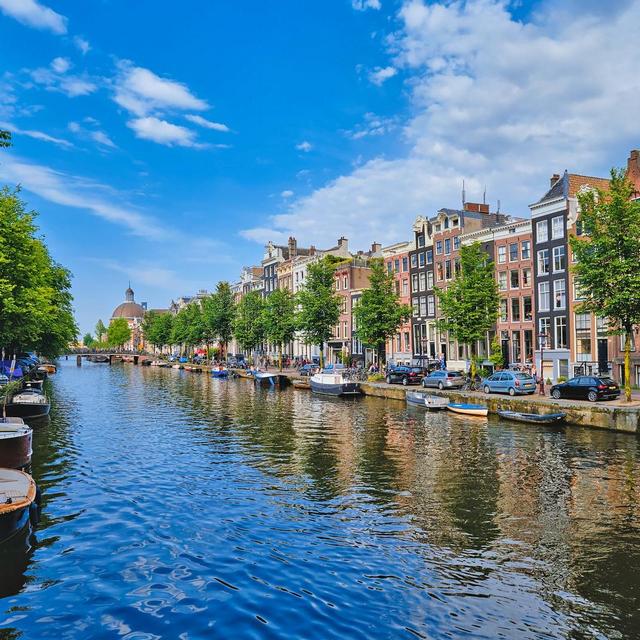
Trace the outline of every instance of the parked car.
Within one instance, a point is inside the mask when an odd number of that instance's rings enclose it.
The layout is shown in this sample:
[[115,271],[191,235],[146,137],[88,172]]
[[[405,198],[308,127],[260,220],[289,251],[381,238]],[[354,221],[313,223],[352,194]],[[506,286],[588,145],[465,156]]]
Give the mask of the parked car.
[[461,388],[465,383],[466,378],[464,373],[457,371],[437,370],[432,372],[422,380],[422,386],[426,388],[437,388],[441,389]]
[[483,380],[483,391],[488,394],[492,392],[503,393],[508,393],[512,396],[518,394],[531,394],[535,392],[536,388],[536,382],[534,378],[528,374],[516,371],[508,370],[497,372]]
[[298,368],[298,374],[301,376],[311,376],[315,374],[318,370],[318,366],[314,364],[306,364]]
[[386,377],[387,384],[400,383],[406,386],[410,384],[420,384],[427,373],[423,367],[399,365],[388,367]]
[[588,400],[592,402],[605,399],[612,399],[617,398],[620,394],[620,389],[618,384],[612,379],[607,377],[585,376],[577,376],[565,382],[553,385],[551,388],[551,396],[555,399],[563,398]]

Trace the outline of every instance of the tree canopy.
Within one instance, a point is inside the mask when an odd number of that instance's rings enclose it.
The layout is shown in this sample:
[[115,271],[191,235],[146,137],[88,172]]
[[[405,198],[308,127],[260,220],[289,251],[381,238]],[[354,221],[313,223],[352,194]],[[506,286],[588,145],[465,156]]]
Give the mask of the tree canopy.
[[579,236],[572,236],[569,241],[576,262],[571,267],[584,300],[577,309],[586,312],[590,311],[606,318],[610,332],[625,335],[625,396],[627,401],[631,401],[630,353],[633,328],[640,323],[640,200],[632,200],[634,188],[622,170],[612,169],[609,190],[588,190],[578,194],[579,214],[578,223],[584,233]]
[[235,305],[232,291],[228,282],[223,281],[218,283],[216,290],[213,294],[204,299],[202,303],[203,325],[204,338],[206,342],[213,342],[218,339],[222,348],[223,358],[226,354],[228,342],[233,338],[233,324],[235,313]]
[[91,348],[93,344],[94,345],[96,341],[93,336],[89,333],[87,333],[83,336],[82,341],[84,346],[88,348]]
[[375,349],[380,363],[384,362],[384,352],[386,341],[397,333],[398,328],[411,316],[411,307],[400,302],[395,290],[393,275],[387,272],[381,259],[373,259],[371,263],[370,284],[369,288],[364,290],[360,299],[353,311],[356,322],[356,334],[363,343]]
[[265,340],[265,334],[263,318],[264,308],[264,301],[260,292],[256,291],[251,291],[246,294],[237,305],[233,325],[233,334],[242,348],[250,354],[258,348]]
[[305,282],[303,288],[297,293],[297,302],[299,306],[297,319],[298,327],[302,332],[306,343],[320,346],[320,366],[323,366],[323,346],[331,337],[339,318],[342,299],[335,291],[335,265],[325,258],[318,262],[309,265]]
[[120,348],[131,339],[131,330],[126,319],[124,318],[117,318],[112,319],[107,330],[107,338],[110,346]]
[[283,348],[285,344],[292,341],[295,335],[296,326],[295,309],[295,300],[291,292],[286,289],[275,289],[266,299],[262,317],[264,325],[265,336],[267,340],[278,347],[279,361],[279,368],[282,369],[282,356]]
[[102,341],[107,332],[107,329],[101,319],[99,319],[95,327],[95,331],[96,339],[100,342]]
[[52,259],[43,240],[36,235],[38,230],[34,221],[37,213],[26,211],[25,204],[19,197],[19,191],[5,187],[0,192],[0,345],[10,352],[34,350],[47,357],[55,357],[61,353],[76,339],[77,331],[72,309],[70,272]]
[[450,337],[471,348],[471,377],[475,376],[476,365],[475,360],[477,342],[486,338],[487,332],[493,328],[498,318],[499,306],[499,295],[493,263],[482,249],[479,242],[462,246],[460,252],[460,272],[447,289],[435,290],[439,299],[441,319],[436,322],[441,330],[449,332]]

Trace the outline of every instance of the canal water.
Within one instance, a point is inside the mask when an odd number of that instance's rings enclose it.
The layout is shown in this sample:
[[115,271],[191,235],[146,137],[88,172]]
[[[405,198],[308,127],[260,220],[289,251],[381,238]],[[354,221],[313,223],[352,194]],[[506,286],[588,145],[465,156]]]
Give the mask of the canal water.
[[50,387],[54,403],[50,422],[35,432],[33,473],[44,494],[40,528],[0,551],[0,639],[203,638],[363,639],[380,638],[640,638],[640,451],[636,437],[592,430],[546,428],[420,412],[396,402],[368,398],[345,402],[291,389],[281,392],[257,389],[247,380],[224,381],[182,371],[84,363],[81,369],[64,360]]

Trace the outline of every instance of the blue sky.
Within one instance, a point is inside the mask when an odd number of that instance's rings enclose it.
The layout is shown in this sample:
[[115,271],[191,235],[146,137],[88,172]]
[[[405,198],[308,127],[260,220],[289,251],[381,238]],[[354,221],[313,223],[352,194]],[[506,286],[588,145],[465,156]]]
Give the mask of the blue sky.
[[640,1],[606,3],[561,0],[552,4],[482,0],[443,2],[376,0],[188,2],[109,0],[80,3],[72,0],[0,0],[0,123],[14,131],[14,147],[0,156],[0,181],[21,184],[28,204],[40,212],[39,222],[56,259],[73,270],[76,313],[83,332],[111,315],[130,279],[138,300],[165,307],[171,299],[237,276],[242,265],[259,262],[264,241],[295,234],[301,243],[324,247],[346,234],[355,248],[408,238],[413,217],[459,203],[462,178],[470,198],[479,198],[486,185],[489,201],[518,216],[528,215],[527,205],[541,195],[550,174],[564,169],[598,175],[623,164],[630,148],[638,146],[637,119],[640,55],[633,43],[640,18]]

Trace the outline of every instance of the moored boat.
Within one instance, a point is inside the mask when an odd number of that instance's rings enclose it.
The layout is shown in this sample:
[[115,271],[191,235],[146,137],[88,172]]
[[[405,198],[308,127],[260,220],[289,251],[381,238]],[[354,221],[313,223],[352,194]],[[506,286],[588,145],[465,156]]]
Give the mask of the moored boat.
[[360,383],[346,380],[341,372],[335,372],[333,373],[319,373],[311,376],[310,383],[312,391],[319,394],[339,396],[356,396],[361,394]]
[[488,407],[484,405],[473,404],[467,403],[449,403],[447,406],[448,409],[456,413],[472,416],[479,416],[484,417],[488,415]]
[[4,406],[4,414],[8,417],[17,417],[25,419],[32,419],[44,417],[48,415],[50,410],[50,403],[46,395],[41,391],[37,389],[25,389],[9,398]]
[[566,418],[566,414],[561,412],[548,414],[535,414],[512,411],[504,410],[500,410],[496,413],[502,418],[515,421],[536,424],[555,424],[563,422]]
[[37,368],[38,371],[43,371],[47,373],[48,374],[55,374],[57,371],[57,366],[51,363],[46,363],[39,365]]
[[23,468],[30,464],[32,453],[32,429],[23,423],[25,422],[20,418],[8,417],[10,418],[0,418],[0,467],[19,469]]
[[229,374],[229,370],[227,369],[214,369],[210,372],[214,378],[227,378]]
[[301,389],[311,389],[311,387],[310,383],[308,379],[293,379],[292,382],[294,388]]
[[418,406],[430,410],[439,410],[447,408],[449,402],[449,398],[425,394],[418,392],[407,392],[406,397],[407,403],[413,406]]
[[38,519],[37,491],[36,484],[30,475],[19,470],[4,468],[0,468],[0,542],[4,542],[24,528],[30,520],[34,525]]

